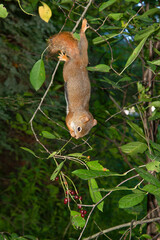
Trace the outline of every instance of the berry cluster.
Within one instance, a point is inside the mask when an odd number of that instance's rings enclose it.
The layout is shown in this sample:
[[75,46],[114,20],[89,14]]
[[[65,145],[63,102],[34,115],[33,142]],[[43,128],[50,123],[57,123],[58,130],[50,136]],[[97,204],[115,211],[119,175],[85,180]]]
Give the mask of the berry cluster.
[[[78,192],[76,192],[72,190],[68,190],[67,192],[66,190],[66,193],[68,197],[67,196],[64,200],[64,204],[66,204],[71,201],[71,197],[70,199],[68,195],[69,195],[69,194],[73,196],[75,200],[76,200],[80,199],[78,200],[82,201],[82,196],[78,196]],[[87,213],[87,211],[82,209],[82,206],[80,205],[78,205],[79,210],[80,208],[81,217],[84,218]]]

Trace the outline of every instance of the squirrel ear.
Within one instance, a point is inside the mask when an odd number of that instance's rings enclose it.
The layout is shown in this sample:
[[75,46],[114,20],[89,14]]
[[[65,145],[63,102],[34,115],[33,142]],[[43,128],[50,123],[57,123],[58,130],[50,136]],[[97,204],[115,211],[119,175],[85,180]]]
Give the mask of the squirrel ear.
[[95,118],[93,121],[93,126],[97,125],[97,120]]
[[82,117],[81,118],[82,122],[85,123],[86,123],[90,120],[88,116],[84,116]]
[[76,136],[74,132],[75,131],[70,131],[70,135],[73,137],[77,137]]

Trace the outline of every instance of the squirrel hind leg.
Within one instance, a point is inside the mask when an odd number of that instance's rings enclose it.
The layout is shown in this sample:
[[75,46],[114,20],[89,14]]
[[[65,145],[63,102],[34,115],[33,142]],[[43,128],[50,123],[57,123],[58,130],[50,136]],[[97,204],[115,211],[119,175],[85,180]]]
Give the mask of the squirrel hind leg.
[[82,24],[81,31],[84,32],[89,28],[88,23],[87,25],[87,20],[85,19],[83,19]]
[[67,62],[69,59],[66,54],[61,51],[58,57],[60,61],[64,61]]

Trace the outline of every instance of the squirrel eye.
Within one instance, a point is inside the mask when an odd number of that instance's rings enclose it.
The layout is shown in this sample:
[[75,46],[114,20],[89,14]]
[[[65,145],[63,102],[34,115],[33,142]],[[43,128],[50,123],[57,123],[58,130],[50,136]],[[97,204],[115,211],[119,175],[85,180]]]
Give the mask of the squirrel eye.
[[83,128],[79,127],[77,128],[78,132],[81,132],[83,130],[81,129]]

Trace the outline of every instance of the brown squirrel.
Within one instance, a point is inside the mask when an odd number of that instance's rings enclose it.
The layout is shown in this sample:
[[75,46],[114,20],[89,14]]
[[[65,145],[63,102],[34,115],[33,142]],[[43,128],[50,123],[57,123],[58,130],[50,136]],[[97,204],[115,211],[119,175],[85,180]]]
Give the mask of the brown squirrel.
[[93,118],[92,114],[89,111],[89,104],[91,87],[87,69],[86,68],[88,64],[88,56],[87,52],[88,46],[88,42],[85,33],[86,29],[88,28],[86,19],[83,19],[82,26],[80,32],[80,40],[79,42],[74,38],[72,33],[68,32],[62,32],[51,37],[49,41],[49,46],[51,53],[55,53],[61,51],[59,55],[60,60],[65,62],[63,70],[63,76],[65,83],[65,96],[67,105],[67,109],[66,124],[70,132],[71,136],[77,139],[84,136],[89,132],[91,128],[97,124],[97,120]]

